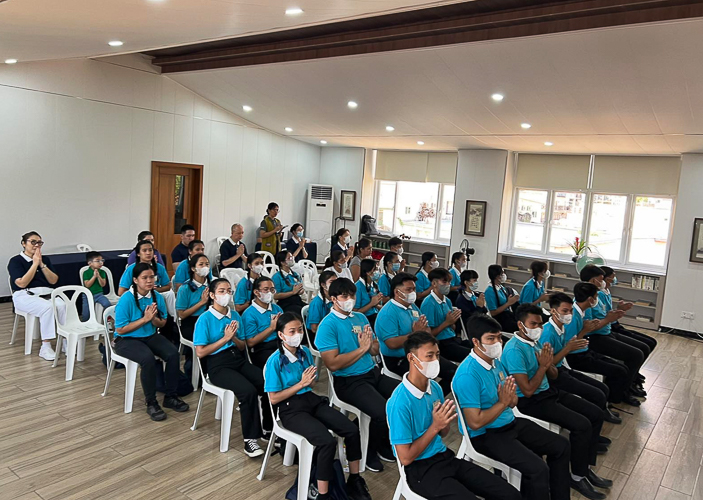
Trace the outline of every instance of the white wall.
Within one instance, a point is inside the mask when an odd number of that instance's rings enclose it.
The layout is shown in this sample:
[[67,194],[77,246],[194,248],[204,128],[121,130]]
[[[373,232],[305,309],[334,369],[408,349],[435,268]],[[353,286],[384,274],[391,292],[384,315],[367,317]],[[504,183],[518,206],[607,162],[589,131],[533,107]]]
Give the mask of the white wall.
[[[469,239],[471,246],[476,249],[476,254],[471,257],[469,268],[478,271],[480,278],[481,288],[488,283],[487,272],[487,267],[497,262],[498,243],[501,209],[508,156],[508,152],[501,150],[459,150],[458,159],[453,221],[451,239],[451,251],[457,251],[461,242],[465,238]],[[464,236],[464,227],[466,204],[466,200],[487,201],[484,237]]]
[[[75,251],[75,243],[87,243],[97,249],[121,249],[133,246],[137,232],[149,228],[151,160],[204,164],[202,236],[210,254],[215,254],[215,237],[228,234],[231,223],[244,223],[247,243],[254,247],[256,229],[270,200],[280,204],[283,224],[305,221],[307,184],[320,181],[320,148],[262,130],[212,104],[168,78],[152,72],[138,59],[113,62],[102,60],[53,61],[0,66],[0,212],[3,216],[0,262],[4,263],[21,250],[20,235],[29,230],[37,230],[47,243],[43,251],[48,254]],[[0,296],[9,295],[6,280],[0,280]],[[360,182],[348,188],[360,191]]]

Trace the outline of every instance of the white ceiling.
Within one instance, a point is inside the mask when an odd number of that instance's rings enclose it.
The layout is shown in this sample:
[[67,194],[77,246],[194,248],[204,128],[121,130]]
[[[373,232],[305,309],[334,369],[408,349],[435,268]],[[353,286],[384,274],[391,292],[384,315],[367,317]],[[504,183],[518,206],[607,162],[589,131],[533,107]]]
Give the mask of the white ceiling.
[[[703,59],[699,48],[703,46],[703,20],[695,20],[442,47],[438,48],[169,75],[173,79],[215,103],[263,127],[284,134],[284,127],[293,127],[292,136],[316,144],[323,138],[332,146],[443,150],[463,148],[494,148],[529,151],[635,154],[668,154],[703,151]],[[495,91],[506,94],[503,103],[494,103],[490,97]],[[352,112],[345,106],[348,100],[358,101],[359,108]],[[533,127],[525,132],[519,125],[527,120]],[[250,114],[242,112],[243,103],[255,108]],[[396,128],[391,134],[384,130],[388,123]],[[544,146],[545,140],[555,143],[553,147]],[[419,139],[426,143],[421,147],[416,144]]]
[[[456,3],[461,0],[183,0],[8,0],[0,4],[0,61],[12,58],[24,61],[96,56],[148,50],[183,44],[292,28],[446,4]],[[305,13],[297,16],[285,16],[285,10],[290,7],[301,7]],[[106,45],[109,40],[120,40],[124,42],[123,47],[113,48]]]

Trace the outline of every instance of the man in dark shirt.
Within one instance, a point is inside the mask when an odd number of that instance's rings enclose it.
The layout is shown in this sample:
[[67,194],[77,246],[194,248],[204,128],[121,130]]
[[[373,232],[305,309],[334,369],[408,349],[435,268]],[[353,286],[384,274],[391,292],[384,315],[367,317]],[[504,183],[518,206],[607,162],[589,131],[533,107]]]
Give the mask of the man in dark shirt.
[[246,270],[246,266],[248,258],[248,254],[245,245],[242,240],[244,233],[243,225],[236,223],[231,226],[231,237],[224,241],[220,247],[220,260],[222,268],[237,268]]
[[181,242],[172,250],[171,257],[171,264],[173,273],[178,267],[178,265],[189,257],[188,244],[194,239],[196,234],[194,226],[187,224],[182,226],[181,231]]

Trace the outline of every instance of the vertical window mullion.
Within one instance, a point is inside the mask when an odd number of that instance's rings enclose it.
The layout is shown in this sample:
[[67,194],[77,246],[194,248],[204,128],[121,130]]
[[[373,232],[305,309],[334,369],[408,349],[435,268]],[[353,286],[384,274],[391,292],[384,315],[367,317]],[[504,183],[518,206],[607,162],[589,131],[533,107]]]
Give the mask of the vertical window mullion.
[[634,217],[636,199],[636,195],[628,194],[628,200],[626,218],[626,223],[624,226],[624,231],[625,233],[623,238],[624,242],[623,247],[623,252],[621,255],[621,260],[623,264],[629,264],[630,262],[629,255],[631,246],[632,228]]
[[547,197],[547,208],[545,216],[545,222],[546,226],[543,231],[542,252],[545,255],[549,253],[549,242],[551,237],[553,210],[554,190],[549,190]]

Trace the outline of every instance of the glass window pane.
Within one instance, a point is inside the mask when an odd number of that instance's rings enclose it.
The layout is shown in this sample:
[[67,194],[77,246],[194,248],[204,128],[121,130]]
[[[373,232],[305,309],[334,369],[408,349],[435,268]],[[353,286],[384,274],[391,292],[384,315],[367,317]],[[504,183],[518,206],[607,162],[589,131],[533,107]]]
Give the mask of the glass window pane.
[[396,223],[395,232],[414,237],[432,240],[434,239],[437,214],[438,183],[397,182],[397,190]]
[[666,248],[671,219],[673,200],[666,198],[659,198],[639,196],[635,199],[635,204],[629,255],[630,262],[656,266],[665,266]]
[[573,254],[573,251],[569,245],[574,241],[576,237],[581,238],[586,196],[584,193],[576,192],[554,192],[551,228],[549,242],[549,252],[568,254]]
[[388,232],[393,232],[394,209],[395,201],[395,195],[396,183],[387,181],[379,181],[378,190],[378,202],[377,225],[378,230]]
[[628,197],[623,195],[594,194],[592,199],[590,228],[587,243],[607,260],[619,261],[620,259]]
[[439,238],[449,240],[451,236],[452,223],[454,206],[454,201],[455,185],[443,185],[443,204],[441,212],[440,231]]
[[519,190],[518,195],[513,247],[517,249],[542,250],[542,244],[546,215],[547,191]]

